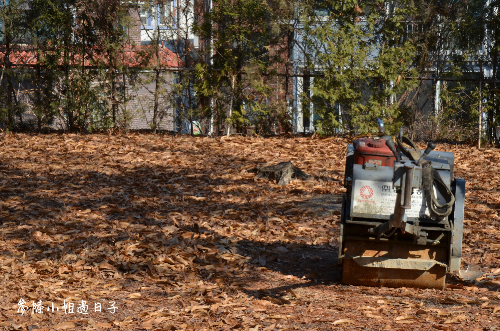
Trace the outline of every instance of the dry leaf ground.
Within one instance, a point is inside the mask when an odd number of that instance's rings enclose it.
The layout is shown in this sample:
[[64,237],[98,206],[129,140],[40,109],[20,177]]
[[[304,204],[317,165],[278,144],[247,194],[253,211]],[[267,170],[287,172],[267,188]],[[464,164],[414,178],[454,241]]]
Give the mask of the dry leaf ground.
[[[486,275],[474,283],[462,283],[453,275],[448,275],[448,287],[445,291],[344,286],[339,284],[341,271],[337,266],[340,197],[343,192],[344,154],[348,141],[340,138],[319,139],[303,138],[241,138],[220,139],[145,135],[47,135],[3,134],[0,139],[0,327],[6,330],[184,330],[255,330],[360,330],[497,330],[500,326],[500,233],[499,150],[478,150],[468,146],[438,145],[438,149],[452,151],[456,156],[456,175],[467,179],[463,269],[468,264],[478,264]],[[309,181],[294,181],[285,188],[255,177],[246,169],[289,160],[315,178]],[[20,299],[28,309],[20,314]]]

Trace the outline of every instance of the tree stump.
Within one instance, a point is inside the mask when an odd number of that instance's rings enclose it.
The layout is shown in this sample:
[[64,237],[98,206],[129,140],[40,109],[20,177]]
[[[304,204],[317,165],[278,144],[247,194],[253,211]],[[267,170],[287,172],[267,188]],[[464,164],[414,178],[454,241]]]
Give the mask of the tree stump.
[[287,185],[292,178],[307,179],[312,178],[303,171],[296,167],[289,161],[287,162],[282,162],[276,165],[261,167],[257,167],[248,171],[257,174],[256,178],[262,178],[270,180],[275,180],[278,185]]

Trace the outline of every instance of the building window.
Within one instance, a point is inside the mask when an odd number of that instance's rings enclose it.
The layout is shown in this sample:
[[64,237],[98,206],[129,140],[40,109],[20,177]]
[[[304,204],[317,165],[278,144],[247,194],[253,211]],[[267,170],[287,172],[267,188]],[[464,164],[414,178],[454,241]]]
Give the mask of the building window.
[[161,26],[170,25],[168,24],[172,22],[172,5],[173,5],[172,1],[168,1],[164,4],[162,4],[158,5],[158,24]]
[[150,15],[148,15],[148,13],[145,8],[141,8],[140,14],[141,24],[145,26],[149,25],[148,22],[148,16],[152,16]]
[[154,29],[158,27],[167,28],[175,28],[175,13],[174,9],[175,5],[175,0],[167,0],[160,3],[151,4],[148,6],[142,6],[140,13],[140,18],[143,29]]

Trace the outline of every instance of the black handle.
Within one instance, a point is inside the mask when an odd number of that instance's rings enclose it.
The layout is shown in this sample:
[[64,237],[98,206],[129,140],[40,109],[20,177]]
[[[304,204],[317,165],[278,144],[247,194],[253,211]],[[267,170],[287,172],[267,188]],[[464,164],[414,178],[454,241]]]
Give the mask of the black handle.
[[426,149],[425,148],[424,154],[427,155],[433,150],[437,147],[436,146],[433,142],[429,142]]
[[413,189],[412,185],[413,175],[413,167],[405,167],[405,182],[404,199],[404,203],[401,207],[401,208],[406,209],[411,209],[411,197]]
[[424,159],[430,152],[436,148],[436,146],[433,142],[429,142],[426,149],[425,150],[423,154],[418,161],[417,163],[419,166]]
[[397,162],[401,161],[400,160],[400,158],[397,152],[396,151],[394,144],[392,140],[393,139],[387,139],[386,142],[387,147],[389,148],[394,155],[396,159]]

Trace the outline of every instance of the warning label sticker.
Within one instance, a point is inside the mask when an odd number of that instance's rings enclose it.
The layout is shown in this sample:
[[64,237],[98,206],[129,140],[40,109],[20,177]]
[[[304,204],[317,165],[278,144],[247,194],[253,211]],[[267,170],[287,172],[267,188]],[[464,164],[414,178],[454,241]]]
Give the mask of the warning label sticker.
[[[372,214],[385,215],[389,216],[394,213],[394,208],[396,200],[396,189],[393,187],[392,182],[379,182],[363,180],[355,180],[353,190],[353,213],[358,214]],[[408,217],[423,217],[424,215],[429,216],[428,208],[427,210],[424,193],[421,189],[414,189],[412,194],[411,205],[411,209],[405,211]],[[445,203],[444,198],[435,190],[436,197],[440,205]]]
[[368,199],[372,197],[373,195],[373,189],[368,185],[364,185],[360,190],[360,196],[364,199]]

